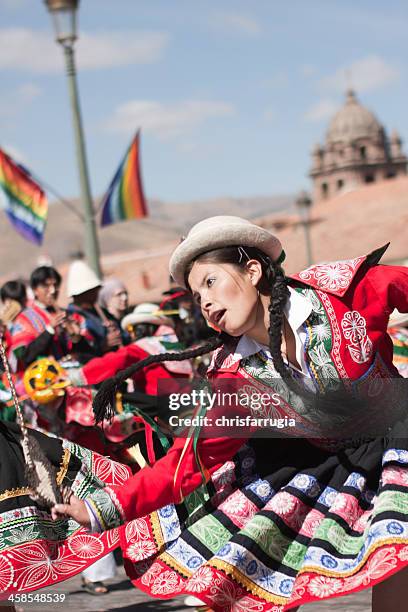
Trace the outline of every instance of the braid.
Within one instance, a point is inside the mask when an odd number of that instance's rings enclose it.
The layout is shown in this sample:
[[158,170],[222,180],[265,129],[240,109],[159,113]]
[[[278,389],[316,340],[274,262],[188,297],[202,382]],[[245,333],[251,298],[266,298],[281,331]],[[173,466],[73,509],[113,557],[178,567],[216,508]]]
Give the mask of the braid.
[[192,349],[180,352],[175,352],[152,355],[119,372],[113,377],[104,381],[93,401],[93,408],[96,425],[106,419],[112,419],[114,415],[115,397],[119,386],[127,379],[140,370],[150,365],[170,361],[177,361],[188,360],[205,354],[213,351],[221,346],[225,340],[223,333],[212,338],[205,345]]
[[289,292],[285,275],[282,267],[274,263],[270,262],[265,271],[266,280],[271,288],[271,294],[269,306],[269,346],[274,365],[277,371],[283,379],[287,379],[290,373],[284,362],[281,351],[283,319],[283,310],[289,297]]
[[269,346],[275,369],[292,391],[301,397],[309,414],[336,415],[340,420],[341,414],[349,418],[353,399],[347,391],[342,381],[337,381],[337,386],[334,390],[327,389],[322,393],[318,391],[315,393],[302,386],[293,376],[291,370],[284,362],[281,351],[283,320],[283,311],[289,296],[288,281],[281,266],[270,261],[263,271],[271,292],[270,304],[268,308],[270,321],[269,334]]
[[283,359],[281,350],[283,322],[283,311],[289,297],[288,280],[284,273],[283,268],[275,262],[269,262],[264,271],[265,276],[271,291],[271,296],[269,306],[269,346],[274,366],[278,373],[288,385],[290,389],[299,395],[305,397],[310,395],[315,396],[299,385],[292,375],[290,368],[285,363]]

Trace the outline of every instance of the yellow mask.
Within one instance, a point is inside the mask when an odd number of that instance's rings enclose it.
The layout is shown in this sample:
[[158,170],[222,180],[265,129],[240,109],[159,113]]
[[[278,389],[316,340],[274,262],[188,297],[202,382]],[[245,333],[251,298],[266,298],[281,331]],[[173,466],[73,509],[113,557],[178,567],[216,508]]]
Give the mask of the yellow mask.
[[43,358],[34,362],[26,369],[23,379],[25,389],[29,397],[41,404],[47,404],[55,399],[64,395],[64,389],[70,384],[66,377],[64,369],[58,363],[54,358]]

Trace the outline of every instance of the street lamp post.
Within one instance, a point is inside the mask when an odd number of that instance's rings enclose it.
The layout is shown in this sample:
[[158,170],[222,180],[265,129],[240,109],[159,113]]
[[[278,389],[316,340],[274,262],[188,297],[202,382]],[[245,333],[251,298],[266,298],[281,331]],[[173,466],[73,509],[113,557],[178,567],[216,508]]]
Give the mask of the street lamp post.
[[307,264],[309,267],[312,263],[312,250],[310,230],[310,210],[312,203],[312,201],[306,191],[301,191],[296,200],[296,205],[299,211],[299,212],[304,230],[307,260]]
[[101,271],[99,257],[99,247],[95,221],[95,213],[91,193],[85,146],[85,142],[80,109],[78,89],[76,75],[74,53],[74,43],[77,38],[76,27],[76,17],[79,0],[44,0],[53,20],[56,40],[62,46],[64,51],[72,112],[81,191],[84,213],[85,237],[85,253],[87,261],[96,274],[101,278]]

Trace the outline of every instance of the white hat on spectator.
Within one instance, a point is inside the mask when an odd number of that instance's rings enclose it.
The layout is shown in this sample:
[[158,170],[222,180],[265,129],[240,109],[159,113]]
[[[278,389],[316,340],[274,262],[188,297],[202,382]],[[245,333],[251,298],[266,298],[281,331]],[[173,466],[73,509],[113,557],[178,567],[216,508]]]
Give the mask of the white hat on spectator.
[[82,260],[75,260],[70,266],[68,270],[67,281],[67,293],[68,297],[73,297],[99,287],[102,285],[102,281],[97,276],[93,270]]
[[149,323],[157,325],[166,325],[174,327],[174,323],[169,317],[165,316],[165,311],[163,312],[157,304],[149,303],[142,303],[135,307],[132,313],[130,313],[123,318],[121,322],[122,329],[127,330],[129,325],[136,325],[142,323]]

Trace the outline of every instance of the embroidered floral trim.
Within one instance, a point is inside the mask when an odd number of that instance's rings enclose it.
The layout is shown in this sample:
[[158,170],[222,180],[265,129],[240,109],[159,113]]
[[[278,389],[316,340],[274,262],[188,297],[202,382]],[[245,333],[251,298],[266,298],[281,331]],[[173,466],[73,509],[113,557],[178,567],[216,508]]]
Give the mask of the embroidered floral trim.
[[342,339],[335,312],[328,295],[323,292],[319,291],[317,293],[326,311],[330,321],[332,332],[332,346],[331,355],[339,376],[343,378],[343,383],[345,380],[347,385],[348,381],[348,375],[341,358],[340,349]]
[[346,289],[349,285],[353,277],[355,271],[361,262],[365,260],[365,257],[358,257],[358,258],[319,265],[314,265],[299,273],[298,277],[303,281],[315,284],[320,289],[335,292]]
[[296,289],[302,295],[308,299],[312,305],[312,311],[308,318],[304,323],[304,327],[308,335],[307,344],[305,349],[306,353],[306,360],[309,371],[314,379],[322,390],[329,388],[336,388],[338,383],[339,377],[332,358],[331,353],[335,340],[334,333],[331,328],[329,318],[322,303],[319,298],[319,292],[311,288]]
[[366,328],[366,320],[358,311],[354,310],[352,311],[347,311],[344,315],[341,324],[344,338],[349,341],[347,347],[354,362],[361,364],[367,362],[371,357],[373,348],[371,340],[368,338]]

